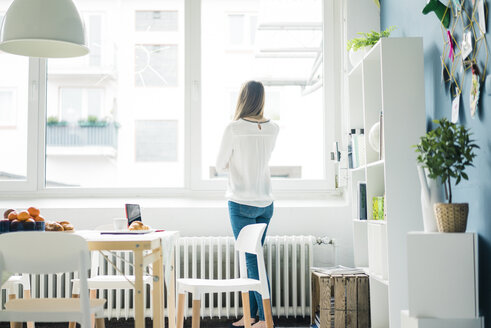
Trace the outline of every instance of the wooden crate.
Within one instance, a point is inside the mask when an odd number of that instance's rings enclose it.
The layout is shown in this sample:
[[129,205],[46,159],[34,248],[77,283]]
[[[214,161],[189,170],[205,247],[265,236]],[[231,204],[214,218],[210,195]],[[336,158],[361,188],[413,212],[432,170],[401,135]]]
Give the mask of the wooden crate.
[[319,312],[320,322],[320,328],[370,328],[370,322],[369,282],[369,276],[364,274],[332,275],[311,271],[312,282],[311,305],[311,323],[314,324],[316,312]]

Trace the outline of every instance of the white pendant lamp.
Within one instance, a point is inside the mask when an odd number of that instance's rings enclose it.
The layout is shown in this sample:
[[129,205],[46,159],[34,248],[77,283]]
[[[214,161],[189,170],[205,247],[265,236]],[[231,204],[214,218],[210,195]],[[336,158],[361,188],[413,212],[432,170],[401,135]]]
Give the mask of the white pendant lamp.
[[86,42],[83,22],[72,0],[14,0],[4,17],[0,35],[0,51],[32,57],[59,58],[76,57],[86,55],[89,51]]

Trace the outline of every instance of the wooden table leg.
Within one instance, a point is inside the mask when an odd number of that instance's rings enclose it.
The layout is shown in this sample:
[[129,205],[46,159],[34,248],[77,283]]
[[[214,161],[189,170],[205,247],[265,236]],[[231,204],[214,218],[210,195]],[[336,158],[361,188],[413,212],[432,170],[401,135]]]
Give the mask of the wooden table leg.
[[185,297],[185,294],[179,294],[178,302],[177,321],[177,328],[183,328],[184,316]]
[[144,317],[144,311],[143,274],[143,250],[134,250],[134,263],[135,281],[134,298],[135,320],[135,328],[145,328]]
[[158,251],[158,258],[153,264],[153,276],[157,278],[153,282],[153,302],[152,306],[153,310],[153,328],[165,328],[164,318],[163,313],[163,291],[164,283],[163,265],[162,252],[161,247]]
[[105,319],[103,318],[96,318],[95,321],[95,328],[105,328]]
[[[29,289],[23,291],[23,298],[26,299],[30,299],[31,297],[31,293]],[[27,328],[35,328],[35,323],[33,322],[27,322]]]
[[[69,323],[68,327],[71,328],[76,328],[76,322],[69,322]],[[81,296],[78,294],[72,294],[72,298],[78,298]]]
[[200,312],[201,304],[200,300],[193,300],[192,307],[192,328],[199,328],[200,326]]
[[[90,291],[89,298],[92,299],[96,299],[97,297],[97,290],[93,289],[91,290]],[[91,314],[91,327],[95,327],[95,321],[96,323],[95,315],[96,314]]]
[[168,302],[168,312],[169,324],[169,328],[176,328],[176,292],[175,287],[176,283],[175,278],[176,280],[175,273],[175,252],[172,252],[171,264],[170,268],[166,269],[170,271],[170,280],[168,288],[167,298]]
[[[23,323],[21,322],[10,322],[10,328],[21,328],[23,327]],[[8,297],[9,301],[10,300],[16,299],[16,294],[9,294]]]

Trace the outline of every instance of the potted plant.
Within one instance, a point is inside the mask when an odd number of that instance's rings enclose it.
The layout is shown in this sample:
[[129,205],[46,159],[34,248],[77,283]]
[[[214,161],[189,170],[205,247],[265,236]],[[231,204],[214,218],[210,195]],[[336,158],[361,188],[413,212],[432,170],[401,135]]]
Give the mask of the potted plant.
[[79,120],[78,122],[80,127],[103,127],[107,125],[107,121],[105,120],[99,120],[97,116],[91,115],[89,115],[86,120]]
[[372,31],[368,33],[356,33],[362,36],[360,37],[351,39],[347,43],[347,49],[349,52],[350,61],[353,66],[355,66],[361,61],[368,50],[380,40],[380,38],[389,37],[390,33],[397,27],[391,26],[385,30],[381,32]]
[[420,143],[416,146],[416,152],[419,153],[417,160],[424,168],[428,170],[428,177],[432,179],[440,178],[445,190],[445,197],[449,203],[435,203],[434,210],[439,232],[465,232],[468,212],[468,203],[452,203],[452,191],[451,180],[454,179],[457,186],[463,179],[468,181],[468,175],[464,172],[466,167],[473,166],[472,162],[475,156],[474,149],[479,149],[479,146],[470,139],[471,133],[463,126],[452,123],[445,118],[433,121],[438,127],[420,138]]
[[54,116],[49,116],[47,119],[47,125],[50,126],[66,126],[67,124],[67,122],[65,121],[59,121],[58,117]]

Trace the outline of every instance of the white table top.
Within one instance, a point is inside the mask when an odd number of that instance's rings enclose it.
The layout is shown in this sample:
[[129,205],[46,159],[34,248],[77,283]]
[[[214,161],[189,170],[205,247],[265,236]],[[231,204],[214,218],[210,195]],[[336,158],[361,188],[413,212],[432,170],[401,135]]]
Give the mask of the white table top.
[[89,242],[104,242],[106,241],[111,242],[115,241],[119,242],[123,242],[128,241],[128,242],[141,241],[154,241],[160,239],[164,241],[168,239],[173,239],[179,237],[179,231],[159,231],[142,234],[101,234],[101,231],[89,230],[81,230],[79,231],[75,231],[75,233],[85,238]]

